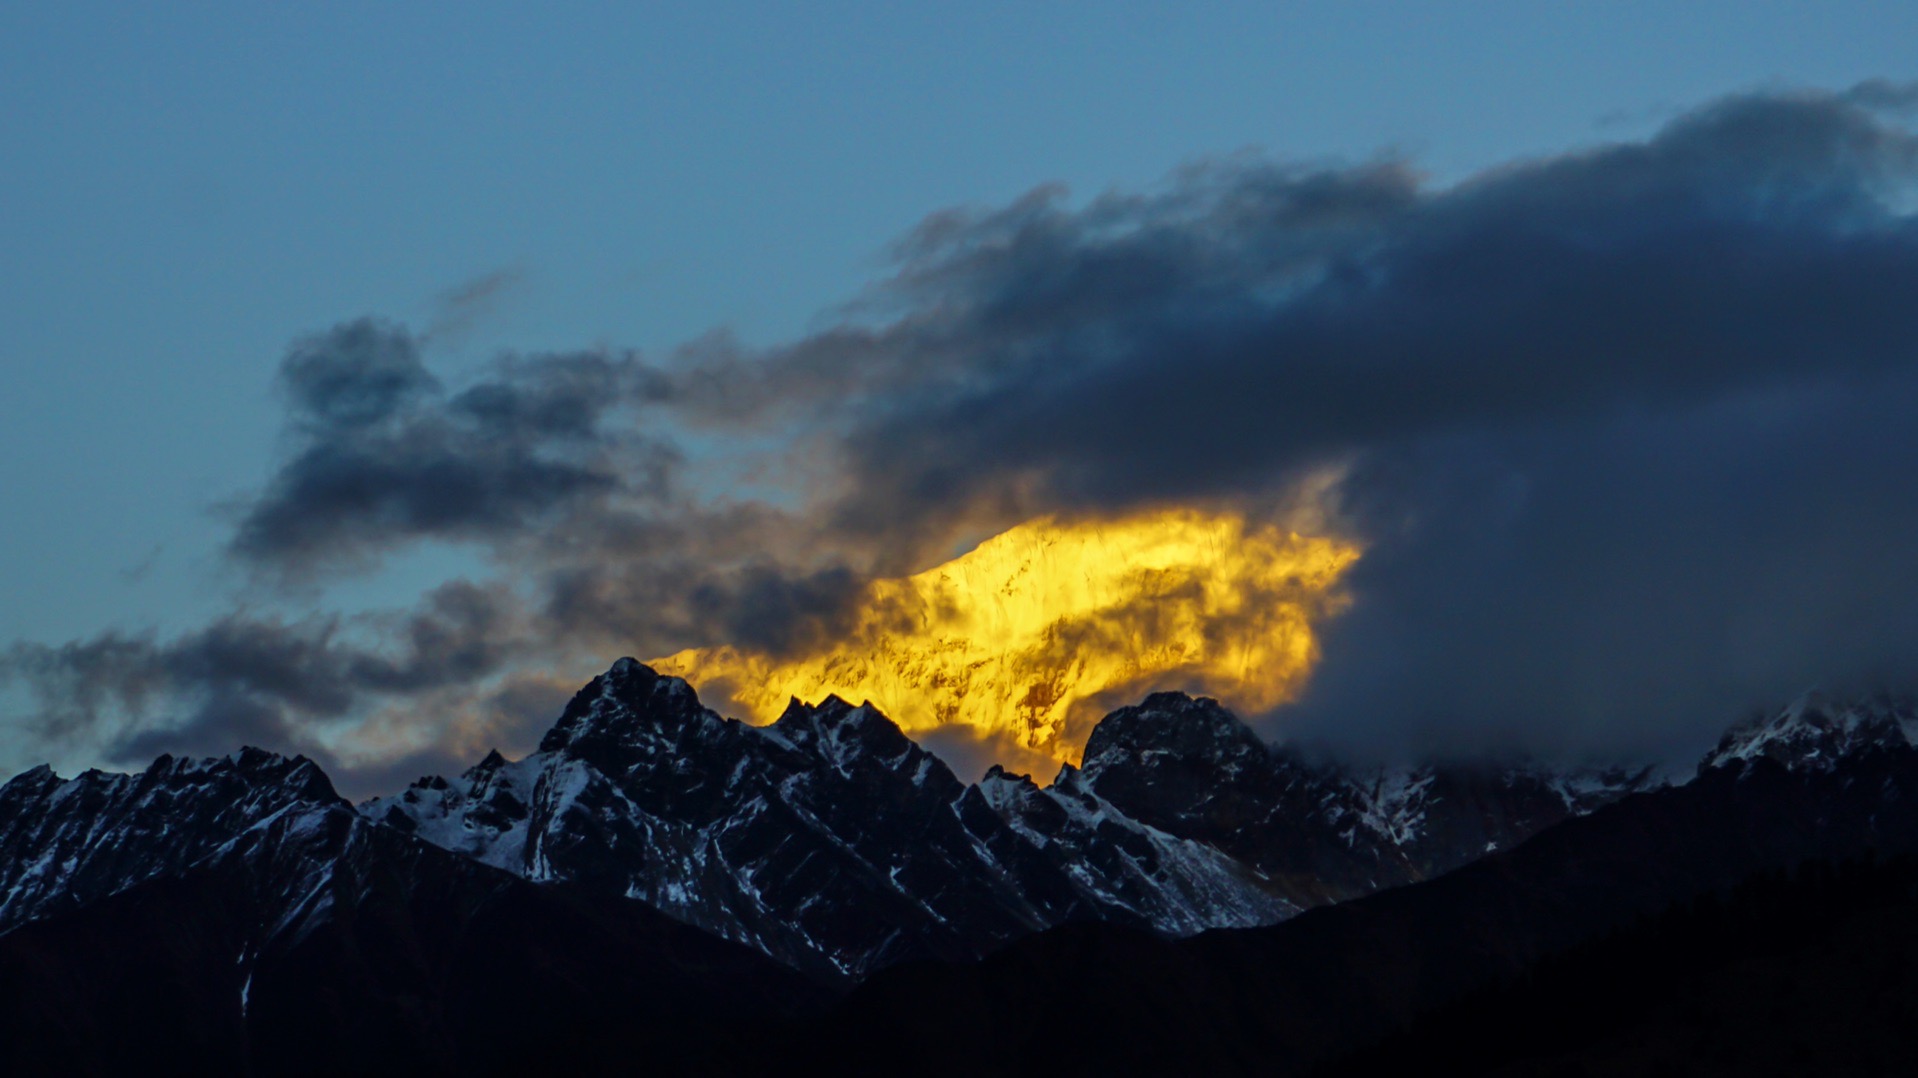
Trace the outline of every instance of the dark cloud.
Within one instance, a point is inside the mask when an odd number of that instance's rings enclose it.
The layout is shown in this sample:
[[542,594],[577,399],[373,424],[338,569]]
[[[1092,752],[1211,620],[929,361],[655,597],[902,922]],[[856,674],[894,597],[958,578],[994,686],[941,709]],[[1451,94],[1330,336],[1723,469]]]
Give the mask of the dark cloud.
[[1881,78],[1873,78],[1855,85],[1843,94],[1844,99],[1869,108],[1894,111],[1908,111],[1918,107],[1918,81],[1897,81]]
[[202,752],[249,743],[322,756],[320,735],[383,701],[454,687],[482,684],[511,660],[533,653],[538,643],[524,635],[510,593],[456,580],[433,590],[410,616],[356,620],[319,616],[293,621],[235,612],[195,631],[164,640],[153,634],[108,633],[58,646],[16,642],[0,660],[0,682],[18,680],[39,700],[36,736],[49,745],[100,744],[107,759],[123,763],[145,762],[159,751]]
[[868,579],[844,566],[815,569],[769,563],[763,559],[777,547],[768,546],[737,565],[717,550],[702,558],[692,549],[606,562],[578,561],[552,571],[544,580],[542,617],[554,630],[584,644],[598,642],[611,649],[660,656],[683,648],[731,644],[780,656],[806,650],[844,632]]
[[1700,406],[1617,414],[1532,430],[1485,430],[1415,445],[1370,459],[1349,487],[1370,503],[1353,507],[1378,541],[1348,578],[1355,602],[1324,634],[1324,662],[1304,706],[1274,717],[1281,729],[1362,749],[1384,745],[1396,751],[1466,751],[1487,741],[1561,752],[1693,752],[1730,719],[1757,707],[1773,707],[1814,685],[1845,693],[1918,688],[1918,565],[1908,541],[1918,527],[1918,430],[1905,419],[1918,411],[1918,377],[1907,371],[1854,386],[1754,391]]
[[844,566],[801,574],[762,564],[748,566],[726,579],[706,582],[692,591],[690,608],[708,613],[717,627],[717,640],[778,657],[817,648],[846,632],[856,602],[863,594],[865,581]]
[[590,353],[503,359],[483,380],[451,395],[421,365],[417,342],[404,328],[363,318],[296,344],[281,367],[281,380],[289,398],[292,452],[258,496],[245,503],[230,549],[244,563],[295,577],[342,565],[362,564],[397,546],[424,539],[507,543],[583,509],[590,511],[613,498],[657,498],[666,491],[678,455],[667,445],[614,422],[651,393],[655,377],[634,357]]
[[423,366],[416,341],[401,327],[368,318],[337,326],[330,332],[303,337],[290,348],[280,367],[280,382],[288,400],[293,427],[309,438],[320,439],[335,431],[371,427],[393,418],[420,398],[439,389],[439,383]]
[[1164,199],[1068,211],[1049,200],[963,229],[939,228],[911,274],[914,289],[943,289],[953,315],[916,366],[932,369],[915,391],[875,400],[847,441],[855,493],[844,507],[853,523],[928,517],[1017,486],[1043,506],[1100,506],[1245,491],[1309,465],[1393,441],[1488,425],[1566,420],[1611,408],[1705,400],[1738,389],[1886,369],[1909,361],[1918,326],[1918,229],[1887,200],[1909,190],[1916,150],[1908,133],[1832,96],[1733,100],[1679,120],[1651,140],[1503,170],[1451,189],[1421,194],[1401,170],[1302,173],[1235,166]]
[[432,590],[415,610],[403,616],[373,617],[383,631],[381,648],[351,654],[343,661],[343,671],[352,685],[371,692],[408,693],[477,681],[506,666],[529,644],[529,625],[516,597],[502,587],[485,587],[457,579]]

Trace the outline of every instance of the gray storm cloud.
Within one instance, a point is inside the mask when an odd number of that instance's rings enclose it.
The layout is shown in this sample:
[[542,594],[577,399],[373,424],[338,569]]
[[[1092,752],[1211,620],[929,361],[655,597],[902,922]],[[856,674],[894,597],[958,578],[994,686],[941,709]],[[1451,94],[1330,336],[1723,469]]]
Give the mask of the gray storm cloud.
[[[867,578],[925,567],[963,540],[1033,517],[1198,502],[1260,513],[1294,502],[1308,478],[1341,477],[1317,495],[1327,526],[1363,543],[1348,612],[1325,628],[1323,663],[1304,701],[1271,717],[1273,728],[1364,752],[1467,751],[1493,742],[1549,751],[1679,751],[1738,713],[1809,687],[1918,689],[1918,570],[1908,549],[1918,516],[1918,144],[1909,127],[1912,87],[1877,81],[1843,92],[1764,92],[1724,98],[1681,116],[1647,138],[1507,165],[1440,187],[1398,159],[1340,168],[1234,161],[1185,169],[1155,191],[1073,201],[1049,187],[1001,208],[936,213],[896,245],[894,270],[825,331],[764,350],[712,336],[655,361],[601,352],[507,357],[455,388],[426,368],[422,335],[367,319],[296,341],[280,370],[288,411],[285,456],[239,511],[230,558],[251,575],[322,582],[423,542],[476,546],[500,578],[456,588],[355,637],[349,654],[317,628],[280,623],[295,658],[213,659],[217,626],[170,642],[113,634],[60,647],[16,646],[6,668],[40,690],[45,730],[96,731],[99,692],[130,718],[114,743],[154,751],[182,738],[347,722],[370,707],[466,686],[476,699],[531,667],[587,674],[613,656],[732,641],[776,652],[834,633]],[[457,608],[456,594],[484,595],[491,618]]]
[[287,399],[293,453],[244,509],[229,550],[238,560],[295,574],[366,560],[396,546],[422,540],[507,541],[549,525],[577,507],[594,504],[612,495],[658,499],[668,489],[677,459],[669,448],[614,421],[650,393],[651,373],[633,357],[587,353],[503,359],[487,377],[457,393],[448,393],[422,363],[419,342],[404,327],[364,318],[297,342],[282,363],[280,382]]

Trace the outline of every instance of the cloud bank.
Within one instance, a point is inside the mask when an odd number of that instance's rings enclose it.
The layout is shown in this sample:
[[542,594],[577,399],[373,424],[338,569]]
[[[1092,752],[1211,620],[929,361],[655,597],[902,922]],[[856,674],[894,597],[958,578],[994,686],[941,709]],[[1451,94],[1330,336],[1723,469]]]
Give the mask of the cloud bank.
[[506,357],[452,389],[426,367],[427,335],[368,318],[296,341],[281,364],[288,433],[280,465],[239,508],[228,556],[249,578],[312,588],[423,543],[480,550],[497,578],[456,583],[382,622],[249,621],[260,655],[222,650],[237,621],[168,641],[115,633],[58,647],[17,644],[5,669],[39,690],[44,738],[99,738],[106,711],[122,726],[107,750],[129,756],[186,739],[346,725],[419,703],[416,743],[436,746],[462,691],[476,700],[533,671],[588,673],[614,656],[735,642],[778,653],[838,632],[866,580],[924,569],[962,545],[1039,515],[1094,516],[1168,505],[1214,505],[1314,524],[1366,546],[1305,700],[1268,718],[1272,730],[1374,753],[1466,750],[1492,741],[1554,752],[1685,749],[1738,713],[1819,683],[1835,689],[1918,689],[1918,565],[1908,551],[1918,516],[1918,159],[1909,86],[1874,81],[1848,91],[1743,93],[1685,113],[1648,138],[1504,165],[1450,186],[1433,185],[1402,159],[1317,168],[1241,159],[1191,167],[1147,194],[1107,193],[1080,204],[1047,187],[1003,207],[936,213],[897,244],[893,271],[821,333],[760,350],[715,335],[656,359],[606,351]]

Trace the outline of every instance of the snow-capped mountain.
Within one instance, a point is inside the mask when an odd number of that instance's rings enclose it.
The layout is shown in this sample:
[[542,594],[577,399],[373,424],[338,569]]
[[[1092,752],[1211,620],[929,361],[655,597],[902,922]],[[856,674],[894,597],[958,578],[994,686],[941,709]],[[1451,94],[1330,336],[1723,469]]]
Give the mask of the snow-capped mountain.
[[[1816,758],[1816,767],[1756,754],[1737,767],[1709,767],[1689,781],[1625,797],[1437,878],[1386,890],[1267,927],[1179,939],[1149,938],[1088,924],[1023,939],[970,966],[880,970],[767,1067],[962,1076],[1055,1074],[1362,1075],[1392,1074],[1903,1073],[1918,1045],[1909,1016],[1918,996],[1918,933],[1918,749],[1892,743]],[[967,1044],[967,1055],[927,1053],[925,1045]]]
[[822,976],[843,979],[910,957],[971,957],[999,943],[1067,920],[1092,918],[1191,931],[1219,923],[1258,924],[1288,912],[1245,868],[1207,845],[1169,836],[1110,811],[1093,796],[1041,790],[1003,775],[969,788],[876,710],[830,698],[814,707],[794,702],[779,720],[762,728],[727,719],[702,706],[690,685],[624,659],[578,694],[534,754],[511,764],[493,754],[458,779],[427,778],[398,795],[362,804],[365,816],[536,881],[563,880],[626,896]]
[[1354,768],[1312,760],[1290,747],[1269,745],[1215,700],[1162,692],[1107,716],[1090,734],[1083,763],[1082,782],[1129,816],[1173,835],[1211,845],[1250,866],[1296,906],[1318,905],[1437,875],[1489,852],[1510,847],[1543,828],[1661,783],[1652,768],[1558,771],[1537,767],[1426,766],[1414,768]]
[[[401,793],[349,807],[314,763],[250,749],[212,760],[161,759],[139,775],[89,773],[63,781],[41,767],[0,786],[0,933],[232,856],[237,845],[264,851],[286,881],[328,879],[346,846],[315,854],[290,836],[343,826],[446,852],[534,884],[563,884],[650,909],[756,950],[826,982],[842,983],[910,958],[971,959],[1029,933],[1076,920],[1124,924],[1169,936],[1274,923],[1308,908],[1430,878],[1663,781],[1651,768],[1564,772],[1536,766],[1352,768],[1268,743],[1214,700],[1164,692],[1107,716],[1092,732],[1080,767],[1064,767],[1048,787],[997,768],[969,786],[870,705],[793,703],[775,723],[756,728],[705,708],[690,684],[623,659],[575,696],[534,754],[513,762],[494,752],[459,777],[425,777]],[[1837,705],[1809,695],[1768,719],[1734,728],[1700,768],[1746,767],[1760,758],[1811,771],[1878,746],[1909,746],[1918,721],[1909,702],[1869,700]],[[339,888],[291,882],[270,903],[284,932]]]
[[319,767],[302,757],[289,758],[246,747],[226,757],[201,760],[160,757],[144,773],[120,774],[91,771],[63,781],[44,765],[17,776],[0,788],[0,932],[20,923],[74,909],[148,879],[176,873],[211,856],[250,829],[301,810],[330,806],[349,809]]
[[669,919],[642,904],[542,887],[374,823],[343,801],[313,763],[248,748],[223,759],[161,759],[142,774],[57,777],[42,767],[0,786],[0,1073],[480,1073],[561,1065],[577,1054],[594,1059],[605,1041],[621,1055],[664,1059],[716,1035],[733,1007],[777,1016],[818,1001],[814,985],[757,953]]
[[1648,773],[1558,775],[1524,770],[1346,771],[1273,748],[1216,702],[1168,692],[1112,714],[1091,735],[1083,770],[1066,766],[1048,788],[998,769],[968,787],[876,710],[830,698],[814,707],[794,701],[779,720],[761,728],[726,719],[700,704],[691,685],[623,659],[574,698],[536,753],[513,763],[493,753],[459,778],[424,778],[402,793],[361,805],[367,817],[535,881],[569,881],[628,897],[825,977],[853,977],[912,956],[971,957],[1030,932],[1077,919],[1133,924],[1169,935],[1272,923],[1308,907],[1431,876],[1649,784]]
[[1719,768],[1743,769],[1758,759],[1767,759],[1795,770],[1830,771],[1847,757],[1871,751],[1911,747],[1918,743],[1918,701],[1884,695],[1836,702],[1815,691],[1807,693],[1776,713],[1761,713],[1730,729],[1699,765],[1701,771]]

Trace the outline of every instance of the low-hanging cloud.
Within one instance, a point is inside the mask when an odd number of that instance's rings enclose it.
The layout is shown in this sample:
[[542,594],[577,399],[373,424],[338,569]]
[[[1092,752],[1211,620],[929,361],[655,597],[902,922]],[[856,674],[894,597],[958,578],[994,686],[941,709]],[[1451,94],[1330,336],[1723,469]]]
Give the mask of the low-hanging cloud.
[[410,614],[353,619],[318,614],[294,620],[239,611],[172,638],[112,632],[55,647],[22,642],[0,655],[0,675],[21,680],[42,704],[33,733],[47,743],[92,742],[109,763],[139,764],[163,751],[221,754],[244,741],[327,757],[320,733],[353,720],[376,703],[482,682],[537,645],[516,619],[516,604],[505,590],[456,580],[435,588]]
[[1918,689],[1918,569],[1906,549],[1918,519],[1918,229],[1918,143],[1909,126],[1915,87],[1878,80],[1843,91],[1742,93],[1679,116],[1649,137],[1499,167],[1452,185],[1434,185],[1404,159],[1319,168],[1237,159],[1190,167],[1148,194],[1107,193],[1080,204],[1047,187],[1001,208],[936,213],[896,245],[895,269],[824,331],[762,350],[714,334],[652,363],[617,351],[505,357],[457,388],[425,367],[425,336],[368,318],[298,341],[285,357],[286,454],[260,490],[241,503],[229,553],[251,575],[310,582],[426,541],[477,545],[501,576],[465,598],[442,594],[341,646],[325,619],[276,625],[292,657],[220,665],[212,629],[170,642],[114,634],[57,648],[15,647],[10,669],[41,689],[47,715],[85,716],[103,694],[130,716],[187,697],[205,718],[128,725],[143,750],[182,730],[304,729],[431,694],[441,723],[461,686],[478,702],[527,669],[591,669],[615,655],[732,642],[775,653],[830,638],[869,579],[920,570],[965,542],[1044,514],[1097,515],[1171,504],[1221,505],[1268,518],[1311,500],[1323,527],[1365,546],[1306,699],[1272,717],[1274,728],[1375,753],[1456,749],[1496,740],[1553,751],[1686,747],[1740,711],[1809,687]]
[[1690,752],[1730,719],[1819,685],[1839,693],[1918,690],[1918,567],[1907,542],[1918,522],[1918,500],[1907,478],[1918,468],[1918,436],[1903,418],[1918,408],[1918,376],[1908,371],[1851,383],[1753,390],[1704,404],[1610,414],[1542,428],[1474,431],[1378,453],[1354,479],[1353,493],[1372,501],[1352,507],[1380,538],[1347,579],[1354,601],[1349,614],[1326,628],[1323,665],[1304,707],[1280,719],[1293,730],[1358,745],[1388,744],[1398,751],[1455,751],[1490,742],[1542,751]]

